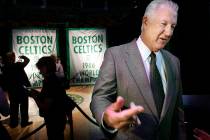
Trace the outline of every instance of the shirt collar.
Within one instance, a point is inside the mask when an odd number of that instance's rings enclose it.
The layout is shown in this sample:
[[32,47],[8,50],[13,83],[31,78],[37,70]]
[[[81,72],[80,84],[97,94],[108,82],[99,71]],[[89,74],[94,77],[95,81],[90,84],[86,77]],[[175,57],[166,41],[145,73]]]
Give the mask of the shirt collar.
[[[143,62],[144,61],[146,61],[151,57],[149,57],[151,53],[150,49],[145,45],[141,38],[142,37],[139,37],[136,42],[139,50],[142,57]],[[159,50],[158,52],[155,52],[156,56],[156,57],[160,57],[161,54]]]

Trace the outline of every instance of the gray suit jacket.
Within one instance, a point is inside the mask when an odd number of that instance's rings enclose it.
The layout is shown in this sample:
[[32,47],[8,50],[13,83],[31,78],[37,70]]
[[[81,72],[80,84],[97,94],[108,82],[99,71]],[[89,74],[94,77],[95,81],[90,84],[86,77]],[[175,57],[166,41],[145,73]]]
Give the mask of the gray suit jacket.
[[95,85],[90,106],[92,112],[98,123],[101,124],[102,115],[106,107],[116,100],[116,96],[122,96],[125,100],[125,108],[129,107],[130,102],[134,102],[136,105],[140,105],[144,107],[145,111],[138,116],[141,121],[141,125],[134,127],[128,127],[124,129],[120,130],[114,135],[106,135],[109,136],[113,136],[109,139],[130,140],[182,140],[186,139],[184,125],[184,113],[182,107],[182,100],[181,96],[182,90],[181,84],[180,69],[180,64],[178,59],[166,50],[161,50],[165,62],[166,68],[167,90],[161,116],[159,119],[157,112],[150,85],[147,77],[143,62],[135,40],[131,41],[133,42],[119,46],[108,48],[105,53],[104,60],[101,67],[99,76]]

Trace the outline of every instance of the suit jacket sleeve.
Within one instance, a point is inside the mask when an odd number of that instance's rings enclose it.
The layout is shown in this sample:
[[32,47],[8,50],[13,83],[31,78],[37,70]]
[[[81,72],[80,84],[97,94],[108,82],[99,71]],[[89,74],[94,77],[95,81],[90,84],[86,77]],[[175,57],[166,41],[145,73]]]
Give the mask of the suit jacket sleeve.
[[178,95],[177,99],[176,106],[177,107],[175,111],[176,111],[175,115],[176,114],[178,119],[176,119],[178,120],[174,119],[178,122],[175,124],[179,125],[175,128],[177,128],[177,136],[179,140],[186,140],[186,129],[184,123],[184,111],[182,97],[183,90],[182,89],[181,73],[180,70],[180,64],[179,60],[177,60],[178,72],[179,72],[178,76],[179,76],[176,81],[178,83],[175,85],[178,85],[177,90],[178,88]]
[[99,76],[94,87],[92,98],[92,100],[90,104],[90,108],[92,112],[94,117],[101,126],[102,115],[106,107],[110,105],[113,101],[114,102],[117,96],[116,87],[116,82],[115,69],[115,65],[113,56],[110,50],[111,49],[107,49],[104,56],[104,60],[101,66]]

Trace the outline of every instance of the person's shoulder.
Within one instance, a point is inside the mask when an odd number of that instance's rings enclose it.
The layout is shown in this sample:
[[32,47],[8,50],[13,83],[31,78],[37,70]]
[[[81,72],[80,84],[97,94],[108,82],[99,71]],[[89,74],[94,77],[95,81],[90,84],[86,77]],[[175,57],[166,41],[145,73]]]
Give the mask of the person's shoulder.
[[162,49],[161,51],[163,54],[168,56],[169,57],[173,58],[174,59],[178,59],[178,57],[169,51],[165,49]]
[[161,52],[163,56],[168,58],[169,59],[174,62],[178,62],[179,64],[179,60],[180,61],[178,57],[169,51],[164,49],[162,49]]

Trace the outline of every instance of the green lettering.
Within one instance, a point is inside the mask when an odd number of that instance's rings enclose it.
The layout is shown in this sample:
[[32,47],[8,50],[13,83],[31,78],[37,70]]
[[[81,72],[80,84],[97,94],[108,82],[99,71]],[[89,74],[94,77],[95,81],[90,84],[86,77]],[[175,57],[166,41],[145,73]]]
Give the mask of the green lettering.
[[72,43],[75,44],[76,44],[77,41],[75,36],[72,36]]
[[24,54],[23,50],[24,52],[24,46],[20,46],[18,49],[18,53],[22,55]]
[[30,40],[28,36],[24,36],[23,39],[24,44],[29,44]]
[[22,44],[22,36],[16,36],[16,40],[17,44]]

